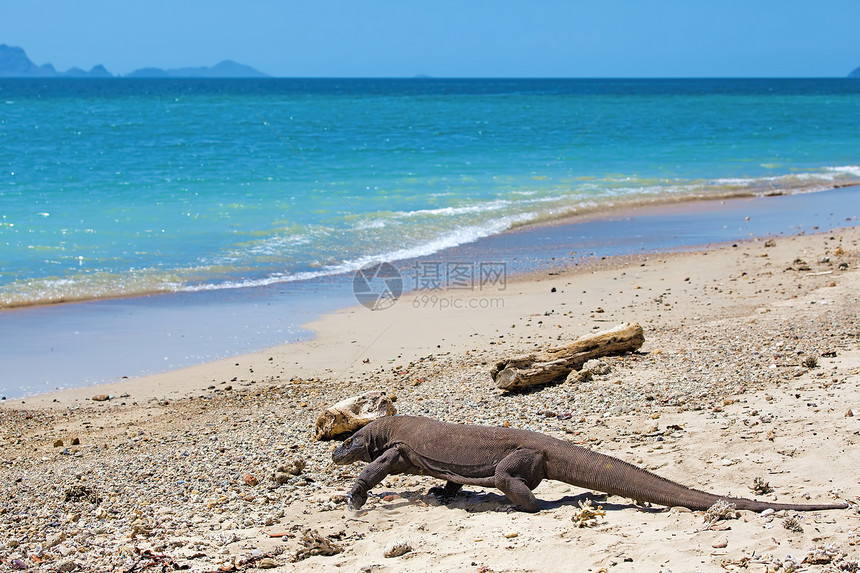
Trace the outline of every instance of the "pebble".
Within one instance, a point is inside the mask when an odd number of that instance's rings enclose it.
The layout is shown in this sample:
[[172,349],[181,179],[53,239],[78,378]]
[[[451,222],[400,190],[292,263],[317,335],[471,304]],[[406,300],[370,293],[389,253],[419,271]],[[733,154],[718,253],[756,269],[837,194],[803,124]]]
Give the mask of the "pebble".
[[514,531],[509,531],[504,533],[504,537],[510,539],[518,537],[518,532]]

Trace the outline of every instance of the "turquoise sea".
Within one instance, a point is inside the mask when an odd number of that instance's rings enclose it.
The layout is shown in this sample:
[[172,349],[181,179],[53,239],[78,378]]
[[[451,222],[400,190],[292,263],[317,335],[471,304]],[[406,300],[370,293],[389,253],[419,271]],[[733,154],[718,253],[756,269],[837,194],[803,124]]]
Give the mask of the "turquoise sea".
[[[253,316],[247,293],[266,286],[292,292],[320,291],[319,282],[333,282],[373,261],[412,259],[497,236],[510,229],[581,213],[599,213],[623,206],[723,197],[807,193],[860,183],[860,81],[848,79],[686,80],[444,80],[440,79],[52,80],[0,80],[0,336],[30,332],[38,340],[44,324],[61,325],[63,313],[95,317],[110,306],[42,305],[66,301],[132,300],[131,296],[177,293],[160,304],[186,309],[175,297],[207,292],[237,304],[236,316]],[[49,373],[38,379],[0,383],[7,393],[99,381],[252,349],[233,339],[215,348],[190,350],[177,360],[129,367],[127,371],[74,375],[68,380]],[[260,347],[297,337],[304,314],[299,313],[270,337],[250,343]],[[22,366],[16,371],[8,346],[0,351],[4,372],[31,372]],[[42,355],[36,343],[27,358],[38,361]]]
[[806,192],[860,179],[860,81],[838,80],[271,80],[49,80],[2,80],[0,86],[0,303],[4,307],[113,296],[265,284],[357,269],[370,260],[408,258],[495,234],[513,226],[620,203],[782,191]]

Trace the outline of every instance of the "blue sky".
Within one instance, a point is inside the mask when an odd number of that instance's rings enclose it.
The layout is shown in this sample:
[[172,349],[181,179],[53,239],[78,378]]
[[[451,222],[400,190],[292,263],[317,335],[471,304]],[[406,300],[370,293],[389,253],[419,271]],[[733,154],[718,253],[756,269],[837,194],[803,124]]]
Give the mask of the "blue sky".
[[23,47],[35,64],[53,63],[58,70],[102,64],[117,75],[145,66],[166,68],[214,64],[224,59],[233,59],[275,76],[326,76],[409,77],[420,74],[442,77],[771,77],[775,76],[842,77],[860,65],[860,2],[849,0],[541,0],[525,1],[413,0],[246,0],[240,1],[199,0],[0,0],[0,43]]

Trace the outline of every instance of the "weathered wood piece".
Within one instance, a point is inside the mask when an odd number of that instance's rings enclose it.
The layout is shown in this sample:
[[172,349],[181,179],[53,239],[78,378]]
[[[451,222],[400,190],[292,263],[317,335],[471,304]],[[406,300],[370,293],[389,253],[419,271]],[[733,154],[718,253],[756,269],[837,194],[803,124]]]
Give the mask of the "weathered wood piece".
[[379,417],[395,415],[396,411],[391,399],[383,391],[372,391],[345,399],[324,410],[318,417],[315,424],[315,440],[328,440],[345,433],[352,433]]
[[513,390],[529,386],[548,383],[566,377],[571,371],[580,369],[584,363],[591,359],[604,356],[621,354],[634,351],[641,347],[644,342],[644,331],[638,323],[623,323],[611,329],[591,335],[584,336],[567,345],[551,349],[539,355],[535,354],[508,359],[497,363],[490,373],[498,388],[505,390]]

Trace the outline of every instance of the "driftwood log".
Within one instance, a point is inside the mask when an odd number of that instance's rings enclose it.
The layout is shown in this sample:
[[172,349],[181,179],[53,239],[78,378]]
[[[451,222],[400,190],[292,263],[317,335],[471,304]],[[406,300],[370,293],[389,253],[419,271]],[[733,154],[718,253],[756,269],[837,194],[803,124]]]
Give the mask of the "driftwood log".
[[580,369],[588,360],[604,356],[621,354],[637,350],[644,342],[643,328],[637,323],[623,323],[609,330],[582,337],[567,345],[551,349],[539,355],[535,354],[508,359],[497,363],[490,373],[498,388],[505,390],[513,390],[529,386],[548,383],[566,377],[571,371]]
[[396,415],[396,409],[391,400],[384,391],[371,391],[360,395],[347,398],[333,405],[322,412],[318,417],[315,424],[315,440],[329,440],[341,435],[354,432],[379,417]]

